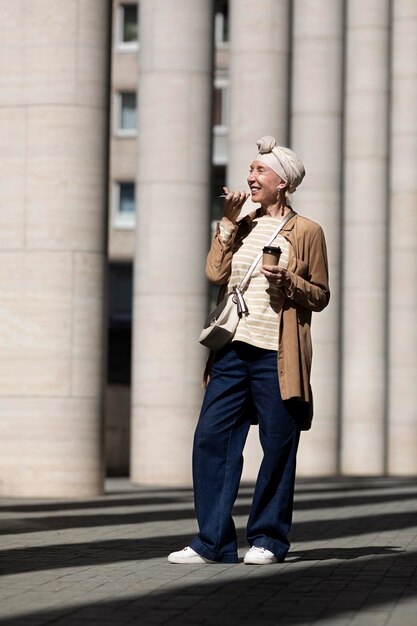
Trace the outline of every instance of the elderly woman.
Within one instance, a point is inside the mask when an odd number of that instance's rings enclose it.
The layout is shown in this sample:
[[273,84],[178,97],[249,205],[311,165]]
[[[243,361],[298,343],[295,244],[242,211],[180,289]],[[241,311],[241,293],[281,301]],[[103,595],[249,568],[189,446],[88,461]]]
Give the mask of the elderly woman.
[[277,146],[274,138],[266,136],[257,142],[258,154],[250,166],[248,182],[252,199],[261,208],[243,218],[238,217],[248,196],[245,192],[232,192],[225,188],[224,215],[218,226],[206,263],[206,274],[211,281],[222,286],[218,299],[239,283],[263,246],[284,219],[284,224],[273,244],[282,250],[278,266],[257,264],[243,295],[250,313],[241,318],[232,341],[212,356],[207,371],[210,375],[194,439],[193,474],[196,513],[200,532],[185,549],[170,554],[168,560],[173,563],[234,563],[238,561],[236,532],[231,513],[238,491],[243,464],[242,453],[251,422],[258,421],[263,457],[256,483],[247,528],[247,540],[251,547],[244,557],[245,564],[270,564],[284,561],[290,545],[288,538],[292,517],[296,460],[300,431],[310,428],[312,415],[312,395],[309,381],[312,355],[310,328],[312,312],[324,309],[329,300],[328,271],[325,240],[321,226],[297,214],[289,205],[289,194],[294,192],[304,177],[304,166],[291,149]]

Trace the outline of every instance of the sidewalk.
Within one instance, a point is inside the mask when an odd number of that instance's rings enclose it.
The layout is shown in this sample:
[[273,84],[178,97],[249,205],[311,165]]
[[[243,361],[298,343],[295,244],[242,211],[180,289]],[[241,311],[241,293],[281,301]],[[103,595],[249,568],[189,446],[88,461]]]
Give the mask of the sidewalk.
[[[61,626],[174,625],[245,625],[266,626],[279,624],[348,626],[417,626],[417,483],[416,479],[384,478],[300,480],[298,479],[291,551],[286,563],[266,566],[226,565],[174,565],[167,563],[166,556],[170,551],[183,548],[195,532],[191,489],[155,489],[132,487],[126,479],[108,480],[106,496],[86,501],[51,501],[0,499],[0,626],[30,626],[52,624]],[[251,487],[242,487],[235,511],[235,520],[242,540],[240,556],[245,553],[244,528],[249,510]]]

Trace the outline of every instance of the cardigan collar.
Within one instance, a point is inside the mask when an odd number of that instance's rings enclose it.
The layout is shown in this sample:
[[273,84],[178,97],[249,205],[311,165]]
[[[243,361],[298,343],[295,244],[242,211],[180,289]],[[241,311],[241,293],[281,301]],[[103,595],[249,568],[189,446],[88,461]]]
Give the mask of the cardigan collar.
[[[255,210],[244,216],[237,219],[237,223],[240,223],[246,221],[248,224],[253,221],[253,220],[262,216],[260,207]],[[294,214],[289,220],[283,227],[281,231],[282,233],[291,231],[294,227],[295,223],[295,219],[298,214],[292,209]]]

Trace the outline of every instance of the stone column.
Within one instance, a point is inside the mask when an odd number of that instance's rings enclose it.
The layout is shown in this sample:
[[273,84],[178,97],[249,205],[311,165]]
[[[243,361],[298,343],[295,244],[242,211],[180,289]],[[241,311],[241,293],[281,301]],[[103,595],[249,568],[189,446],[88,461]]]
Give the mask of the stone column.
[[[230,104],[229,161],[227,171],[227,182],[231,189],[247,189],[247,177],[249,166],[256,154],[256,140],[264,135],[273,135],[281,145],[288,145],[289,59],[290,10],[289,0],[229,0],[230,30]],[[245,450],[244,480],[255,480],[262,455],[258,439],[258,428],[251,428]],[[257,206],[249,199],[243,207],[242,214],[250,212]]]
[[412,0],[395,0],[393,7],[393,39],[390,183],[391,187],[390,242],[389,257],[390,261],[389,356],[389,403],[388,422],[389,426],[388,469],[391,474],[417,474],[417,422],[416,418],[417,396],[417,288],[417,243],[416,239],[417,229],[417,65],[417,4]]
[[133,482],[178,485],[190,483],[192,437],[199,411],[202,394],[201,383],[206,350],[198,344],[198,337],[206,314],[207,287],[204,275],[204,266],[208,243],[211,142],[212,64],[212,2],[205,0],[141,0],[140,39],[138,152],[137,239],[135,263],[131,473]]
[[347,54],[344,194],[343,331],[342,471],[349,474],[381,474],[384,470],[384,444],[386,369],[386,264],[387,170],[388,89],[389,69],[389,0],[349,0],[347,20]]
[[[228,183],[231,188],[247,189],[246,179],[249,165],[256,153],[256,139],[266,134],[275,136],[279,144],[286,145],[288,137],[288,119],[287,115],[289,94],[288,73],[289,38],[289,0],[230,0],[230,90],[231,104],[229,146]],[[254,206],[249,200],[246,204]]]
[[0,5],[0,71],[2,86],[0,94],[0,168],[2,183],[2,207],[0,213],[0,295],[2,316],[0,346],[0,494],[9,496],[76,497],[100,494],[103,484],[102,438],[103,348],[103,303],[107,141],[108,35],[109,2],[101,0],[36,0],[1,0]]
[[343,0],[296,0],[294,7],[293,61],[291,128],[291,146],[304,162],[306,169],[306,178],[294,197],[294,207],[296,211],[318,222],[324,228],[328,249],[331,292],[331,303],[321,314],[313,314],[312,330],[314,355],[312,377],[312,385],[314,394],[315,416],[312,431],[301,438],[298,466],[298,474],[334,474],[337,470],[338,439],[339,345],[339,292],[340,276],[339,266],[341,203],[342,136],[341,131],[343,59]]

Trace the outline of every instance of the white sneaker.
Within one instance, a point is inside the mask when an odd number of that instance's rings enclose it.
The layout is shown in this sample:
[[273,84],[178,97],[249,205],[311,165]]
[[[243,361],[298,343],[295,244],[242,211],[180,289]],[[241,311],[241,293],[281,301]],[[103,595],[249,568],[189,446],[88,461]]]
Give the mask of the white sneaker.
[[278,561],[277,557],[270,551],[263,547],[258,547],[254,546],[244,555],[244,564],[270,564],[277,563]]
[[173,552],[168,556],[168,561],[172,563],[179,564],[184,564],[215,563],[215,561],[212,561],[201,556],[190,547],[188,546],[183,549],[179,551]]

